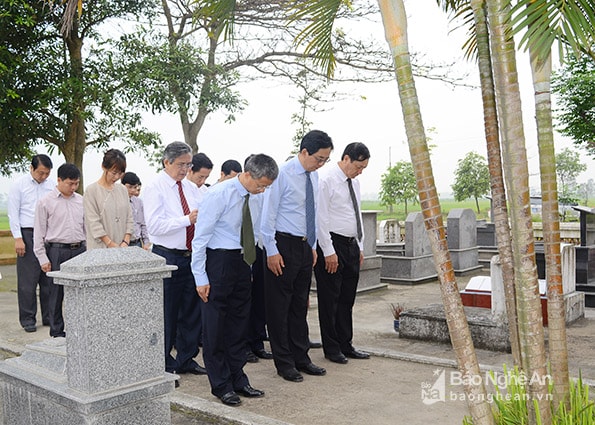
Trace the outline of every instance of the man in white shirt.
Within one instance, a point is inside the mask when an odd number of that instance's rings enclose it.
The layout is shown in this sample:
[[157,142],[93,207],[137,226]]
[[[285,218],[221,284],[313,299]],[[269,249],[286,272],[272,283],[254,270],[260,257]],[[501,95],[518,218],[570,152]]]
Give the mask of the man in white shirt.
[[26,332],[36,332],[37,297],[36,292],[39,284],[39,297],[42,315],[42,321],[44,325],[49,325],[49,312],[48,308],[49,296],[49,288],[48,279],[41,269],[38,261],[33,251],[33,231],[35,215],[35,209],[38,201],[55,188],[56,182],[49,177],[53,165],[49,156],[42,154],[33,156],[29,173],[15,181],[10,188],[8,198],[8,215],[11,232],[15,241],[15,249],[17,256],[17,287],[20,323]]
[[[191,269],[191,246],[198,214],[198,206],[202,197],[197,186],[185,178],[189,169],[193,166],[192,149],[184,142],[174,142],[165,147],[163,158],[164,168],[153,182],[145,189],[144,198],[145,221],[150,238],[153,243],[152,252],[165,258],[167,264],[177,266],[171,277],[164,279],[164,303],[165,371],[172,373],[206,374],[206,370],[193,359],[199,353],[200,323],[201,319],[199,299]],[[171,355],[175,344],[176,358]]]
[[353,331],[352,320],[352,310],[355,299],[360,269],[363,259],[363,230],[360,206],[361,202],[359,182],[355,178],[367,167],[370,155],[368,148],[362,143],[350,143],[345,149],[339,162],[320,173],[319,182],[317,220],[318,260],[314,268],[316,278],[319,318],[323,348],[325,357],[331,361],[341,364],[348,363],[347,357],[357,359],[368,359],[370,354],[355,349],[352,344]]

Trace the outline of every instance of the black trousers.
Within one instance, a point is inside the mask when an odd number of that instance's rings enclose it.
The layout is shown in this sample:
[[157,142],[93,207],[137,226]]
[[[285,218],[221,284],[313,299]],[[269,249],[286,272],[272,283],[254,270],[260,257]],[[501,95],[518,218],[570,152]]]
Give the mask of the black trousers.
[[277,233],[276,239],[279,252],[283,258],[285,266],[282,275],[276,277],[267,267],[265,271],[265,300],[267,327],[275,365],[278,371],[283,373],[297,366],[304,366],[312,362],[308,354],[309,346],[309,336],[307,320],[308,298],[311,285],[313,256],[311,248],[307,242],[295,237],[289,237]]
[[43,324],[49,324],[49,304],[50,292],[49,279],[41,269],[39,262],[33,251],[33,229],[29,228],[21,228],[21,232],[25,248],[25,254],[23,257],[17,256],[17,289],[20,325],[24,327],[36,325],[37,303],[37,288],[39,284],[39,299],[41,310]]
[[[163,278],[164,308],[164,334],[165,356],[165,371],[170,372],[182,372],[193,367],[195,362],[193,358],[199,354],[199,341],[201,329],[201,307],[190,265],[191,256],[180,255],[153,245],[153,252],[163,257],[168,265],[176,265],[179,269],[172,271],[171,278]],[[176,359],[171,355],[175,343]]]
[[318,248],[318,259],[315,269],[315,274],[317,285],[318,311],[322,342],[325,355],[333,355],[352,351],[353,326],[352,313],[359,278],[360,266],[360,248],[355,240],[349,241],[345,238],[331,235],[335,251],[338,257],[338,269],[332,275],[325,270],[324,253]]
[[243,256],[240,250],[215,250],[207,249],[206,271],[209,279],[210,290],[207,304],[202,302],[203,346],[203,356],[209,379],[212,394],[219,397],[233,390],[240,389],[249,384],[248,378],[243,370],[246,361],[245,338],[250,311],[251,289],[251,274],[250,267],[243,260]]
[[266,328],[265,301],[264,296],[264,270],[266,266],[264,260],[263,250],[257,246],[256,249],[256,260],[252,267],[252,281],[251,302],[250,317],[248,331],[248,349],[254,351],[264,349],[264,341],[267,337]]
[[[49,289],[48,315],[50,330],[49,334],[53,337],[58,337],[65,336],[63,313],[62,309],[64,294],[64,287],[54,283],[53,278],[48,277]],[[61,264],[86,251],[84,243],[78,248],[74,249],[59,247],[46,247],[46,252],[52,267],[52,271],[59,271]]]

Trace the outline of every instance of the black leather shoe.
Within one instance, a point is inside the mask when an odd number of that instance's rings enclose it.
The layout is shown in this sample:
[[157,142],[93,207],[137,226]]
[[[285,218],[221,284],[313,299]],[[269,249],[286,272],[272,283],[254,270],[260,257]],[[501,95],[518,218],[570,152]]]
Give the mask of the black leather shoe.
[[37,328],[36,329],[36,325],[28,325],[23,327],[23,329],[28,333],[36,332]]
[[266,394],[265,393],[264,391],[253,388],[250,384],[247,385],[240,389],[235,390],[235,392],[243,396],[250,398],[255,398],[262,397]]
[[313,349],[317,349],[322,348],[322,343],[320,342],[314,341],[310,341],[309,344],[309,348]]
[[220,399],[223,404],[231,406],[237,406],[241,404],[241,400],[237,393],[233,391],[231,391],[220,397]]
[[284,379],[288,381],[295,382],[302,382],[303,380],[303,376],[295,369],[290,369],[284,372],[278,371],[278,375],[282,377]]
[[340,364],[344,364],[348,363],[348,359],[341,353],[337,354],[331,355],[325,355],[325,359],[326,358],[331,361]]
[[253,351],[253,354],[259,358],[264,359],[271,359],[273,358],[273,354],[272,353],[267,351],[264,349],[261,349]]
[[297,366],[297,370],[305,373],[310,375],[321,376],[326,374],[326,370],[323,368],[317,366],[312,363],[309,363],[309,364],[301,366]]
[[259,360],[255,353],[251,352],[253,351],[248,351],[247,353],[247,357],[246,361],[249,363],[257,363]]
[[365,352],[354,349],[350,352],[348,352],[344,353],[345,356],[350,358],[357,359],[368,359],[370,358],[370,354]]
[[206,375],[207,373],[206,369],[198,364],[187,369],[176,371],[176,373],[181,374],[188,374],[201,375]]

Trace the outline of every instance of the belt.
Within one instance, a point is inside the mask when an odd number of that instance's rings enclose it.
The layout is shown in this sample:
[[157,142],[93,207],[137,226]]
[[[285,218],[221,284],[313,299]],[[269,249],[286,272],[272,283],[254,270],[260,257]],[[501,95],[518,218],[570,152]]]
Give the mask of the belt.
[[307,237],[305,236],[296,236],[289,233],[277,231],[276,234],[283,237],[294,239],[302,241],[307,241]]
[[332,232],[330,232],[332,239],[335,239],[341,242],[350,244],[353,243],[357,242],[357,241],[356,237],[349,237],[345,236]]
[[82,242],[69,243],[65,243],[51,242],[46,243],[46,246],[54,248],[68,249],[73,250],[81,248],[86,246],[86,242],[82,240]]
[[173,249],[165,247],[160,245],[154,244],[154,248],[171,253],[175,255],[181,256],[184,257],[189,257],[192,255],[192,251],[188,250]]
[[214,249],[210,248],[207,248],[207,250],[212,251],[219,252],[236,253],[240,253],[243,251],[240,249],[230,249],[218,248]]
[[21,230],[33,231],[34,229],[35,228],[29,227],[22,227]]

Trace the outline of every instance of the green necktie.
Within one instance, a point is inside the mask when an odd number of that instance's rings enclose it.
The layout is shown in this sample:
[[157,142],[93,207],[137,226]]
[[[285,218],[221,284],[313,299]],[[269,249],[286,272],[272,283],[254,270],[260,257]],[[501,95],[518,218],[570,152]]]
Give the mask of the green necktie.
[[252,265],[256,259],[256,253],[254,235],[249,203],[249,198],[250,194],[246,194],[242,210],[241,243],[243,250],[243,259],[248,265]]

